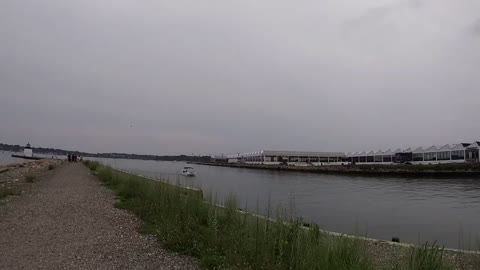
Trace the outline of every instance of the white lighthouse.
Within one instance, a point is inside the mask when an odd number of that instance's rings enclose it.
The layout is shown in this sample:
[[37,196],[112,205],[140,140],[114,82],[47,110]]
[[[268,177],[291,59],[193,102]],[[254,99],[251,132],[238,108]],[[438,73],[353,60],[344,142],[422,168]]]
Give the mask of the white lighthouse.
[[24,149],[24,156],[27,157],[33,157],[33,151],[30,144],[28,142],[26,146]]

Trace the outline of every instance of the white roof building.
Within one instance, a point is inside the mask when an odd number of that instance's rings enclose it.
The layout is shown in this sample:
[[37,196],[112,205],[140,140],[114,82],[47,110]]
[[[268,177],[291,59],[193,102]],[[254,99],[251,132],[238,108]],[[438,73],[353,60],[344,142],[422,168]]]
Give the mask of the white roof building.
[[254,157],[263,156],[279,156],[284,157],[288,156],[297,157],[295,156],[302,157],[346,157],[346,154],[341,152],[320,152],[298,151],[280,151],[264,150],[260,150],[262,151],[257,151],[244,153],[240,153],[227,155],[228,158]]
[[446,145],[438,149],[438,152],[451,151],[451,148],[449,144]]
[[461,143],[457,144],[451,145],[451,151],[461,151],[466,149],[471,145],[473,144],[465,143]]
[[478,141],[475,142],[466,147],[467,148],[480,148],[480,142]]
[[417,148],[417,149],[413,151],[413,153],[417,153],[418,154],[423,153],[426,151],[421,147]]
[[390,156],[395,154],[390,150],[392,149],[389,149],[382,154],[386,156],[390,155]]
[[436,152],[438,151],[438,148],[437,147],[433,145],[434,146],[432,146],[428,148],[424,151],[425,153]]

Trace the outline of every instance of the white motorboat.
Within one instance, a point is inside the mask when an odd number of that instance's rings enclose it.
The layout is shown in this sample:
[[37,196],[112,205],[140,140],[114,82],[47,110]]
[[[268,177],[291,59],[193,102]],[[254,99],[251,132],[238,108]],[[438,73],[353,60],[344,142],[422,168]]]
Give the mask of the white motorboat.
[[192,167],[184,167],[182,170],[182,175],[191,177],[196,176],[196,173]]

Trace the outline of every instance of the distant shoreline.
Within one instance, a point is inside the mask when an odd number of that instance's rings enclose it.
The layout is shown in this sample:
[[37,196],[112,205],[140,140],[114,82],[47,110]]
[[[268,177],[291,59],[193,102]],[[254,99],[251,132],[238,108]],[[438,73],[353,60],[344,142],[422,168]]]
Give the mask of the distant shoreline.
[[304,172],[326,174],[343,174],[372,176],[379,175],[413,177],[423,176],[448,177],[472,177],[480,176],[480,164],[476,163],[448,164],[426,165],[343,165],[345,166],[337,165],[333,166],[329,165],[321,166],[297,166],[275,165],[244,164],[234,163],[223,163],[201,162],[191,162],[191,164],[222,167],[241,168],[266,170],[283,171]]
[[[75,155],[81,157],[105,158],[114,159],[126,159],[141,160],[164,161],[173,161],[208,162],[211,157],[209,156],[201,156],[178,154],[180,155],[162,155],[140,154],[118,153],[89,153],[85,152],[68,150],[52,148],[36,147],[32,147],[33,153],[36,154],[51,156],[60,156]],[[13,145],[0,143],[0,151],[14,153],[23,153],[25,147],[18,145]]]

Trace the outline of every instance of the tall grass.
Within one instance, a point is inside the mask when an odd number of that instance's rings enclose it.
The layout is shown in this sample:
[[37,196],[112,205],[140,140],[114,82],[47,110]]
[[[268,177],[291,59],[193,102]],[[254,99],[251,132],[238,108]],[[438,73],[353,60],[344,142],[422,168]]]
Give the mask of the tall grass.
[[420,247],[416,247],[412,248],[408,266],[412,270],[448,270],[453,268],[445,262],[444,255],[444,248],[439,246],[434,242],[430,247],[427,241],[427,243]]
[[[355,238],[334,236],[322,232],[318,226],[314,224],[306,228],[302,220],[279,208],[273,215],[270,210],[267,218],[238,211],[237,201],[231,196],[222,201],[211,195],[204,198],[200,192],[171,185],[116,171],[98,164],[86,161],[85,164],[91,169],[96,171],[99,179],[116,193],[120,200],[117,206],[132,211],[144,220],[143,232],[155,235],[168,249],[197,257],[203,267],[210,269],[359,269],[377,269],[365,253],[365,243]],[[433,246],[413,249],[408,261],[396,262],[397,266],[387,268],[419,270],[447,269],[442,258],[443,250]],[[225,207],[217,207],[218,203]],[[274,219],[269,218],[272,214]]]

